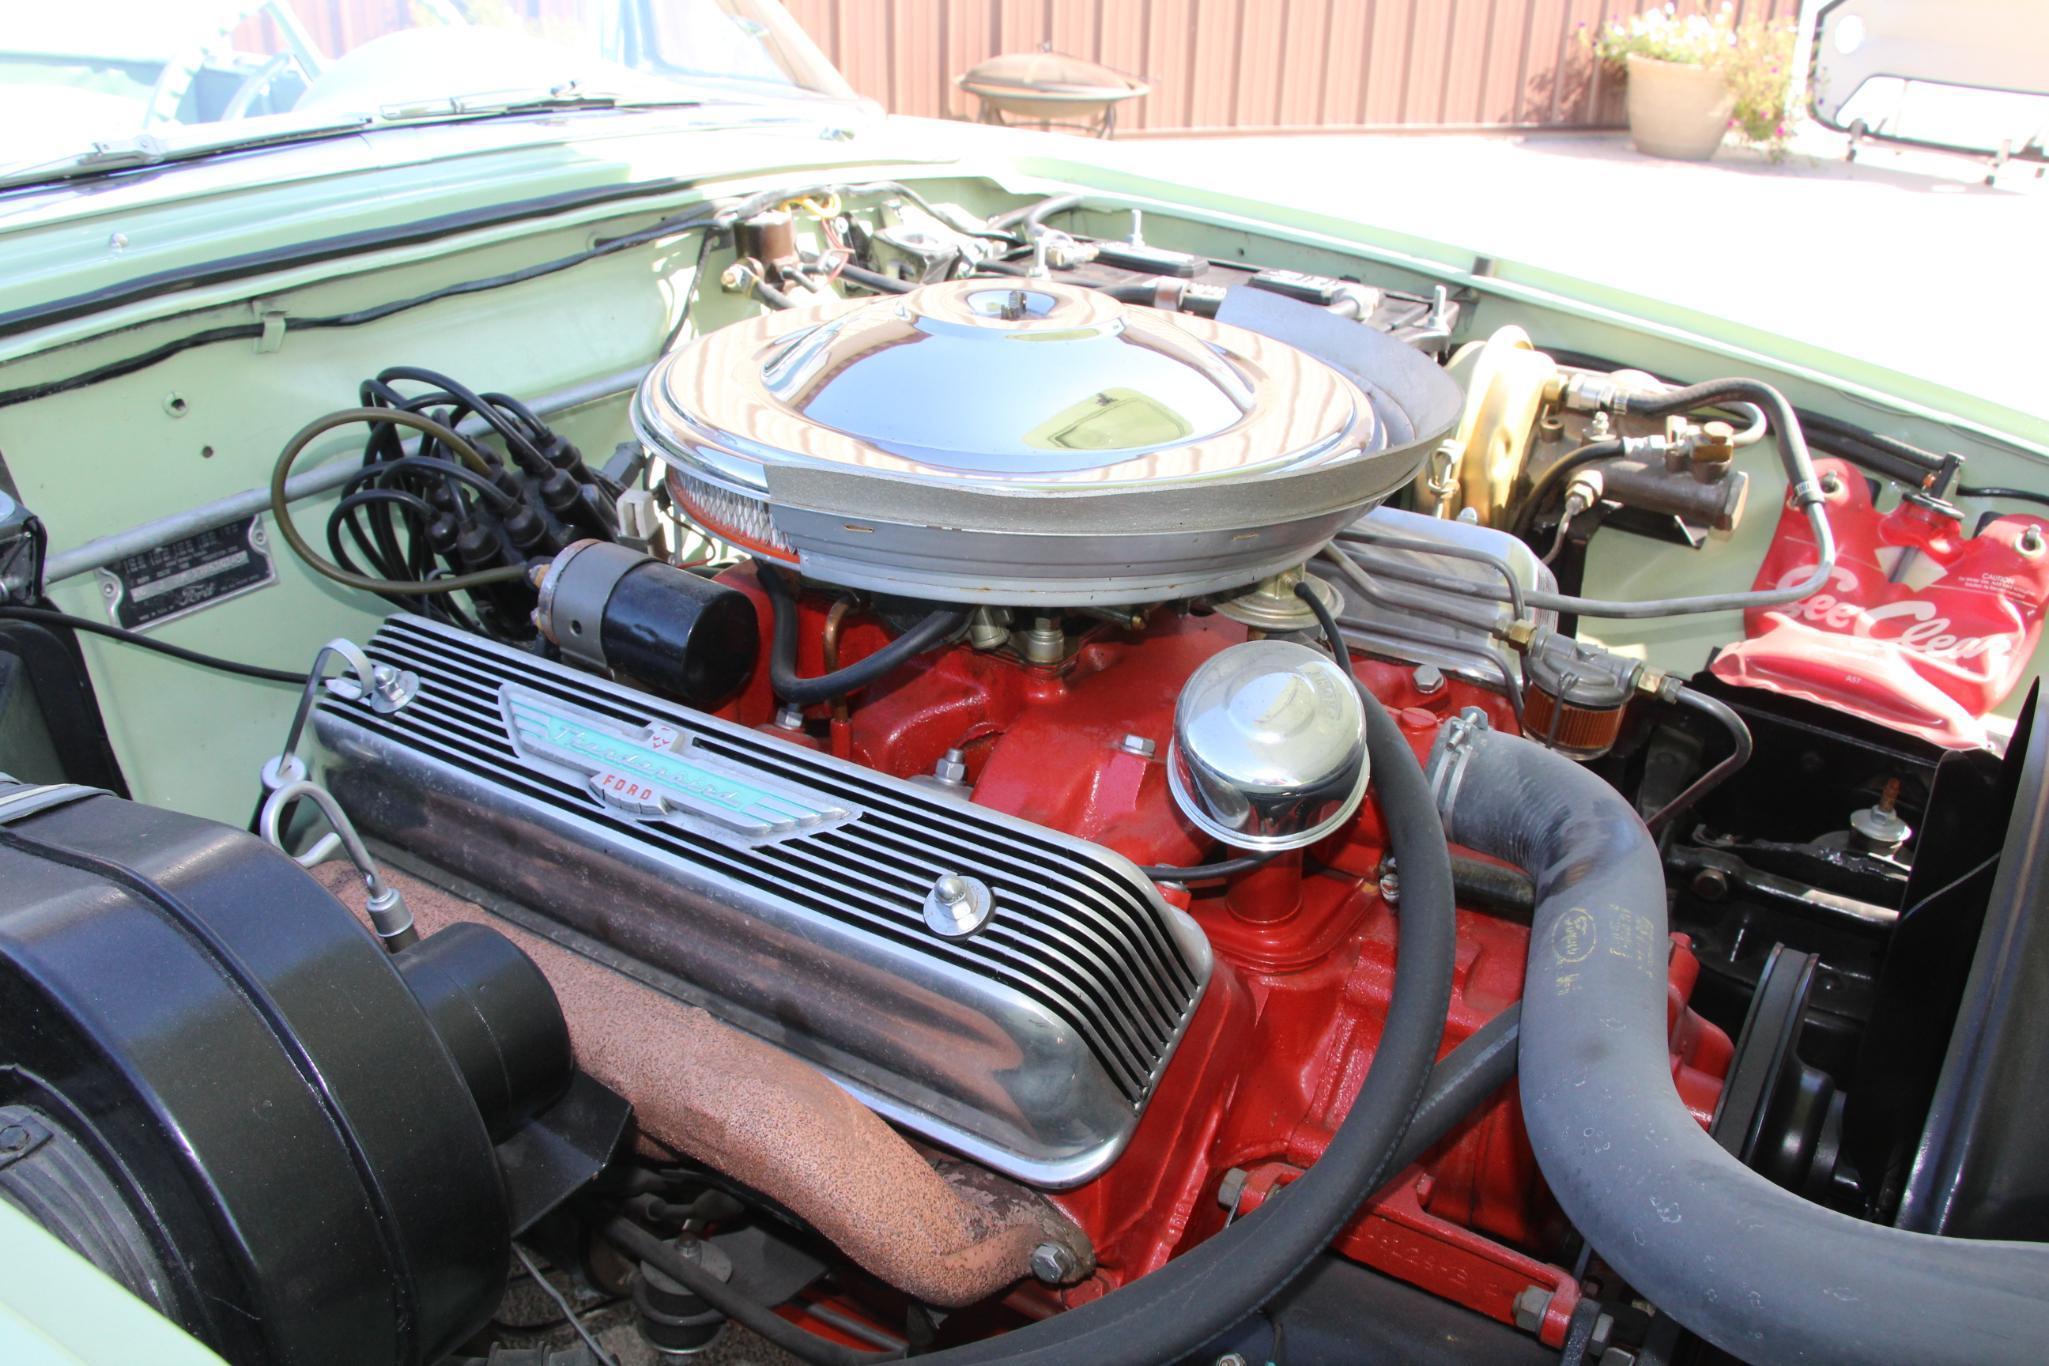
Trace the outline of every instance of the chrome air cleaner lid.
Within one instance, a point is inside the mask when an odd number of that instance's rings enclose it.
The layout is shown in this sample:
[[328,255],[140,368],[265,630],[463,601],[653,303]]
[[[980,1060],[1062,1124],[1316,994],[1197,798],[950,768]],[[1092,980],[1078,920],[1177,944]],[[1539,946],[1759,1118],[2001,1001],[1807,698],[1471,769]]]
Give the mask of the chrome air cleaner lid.
[[668,464],[671,490],[686,513],[726,538],[829,583],[992,606],[1140,603],[1242,586],[1305,559],[1346,521],[1411,478],[1429,442],[1409,439],[1415,424],[1330,365],[1266,335],[1210,320],[1123,304],[1100,292],[1043,280],[957,280],[890,297],[844,301],[770,314],[713,332],[662,358],[641,386],[633,415],[643,442]]

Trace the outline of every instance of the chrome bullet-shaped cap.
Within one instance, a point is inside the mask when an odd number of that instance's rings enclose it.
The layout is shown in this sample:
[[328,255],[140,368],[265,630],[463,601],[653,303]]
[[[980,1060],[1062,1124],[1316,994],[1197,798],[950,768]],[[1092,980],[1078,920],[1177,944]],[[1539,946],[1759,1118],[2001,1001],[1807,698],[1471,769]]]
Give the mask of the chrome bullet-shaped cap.
[[1327,836],[1357,810],[1369,778],[1363,706],[1349,677],[1327,655],[1293,641],[1263,640],[1234,645],[1210,659],[1190,677],[1180,694],[1168,757],[1168,784],[1180,808],[1198,828],[1231,846],[1256,852],[1303,848]]

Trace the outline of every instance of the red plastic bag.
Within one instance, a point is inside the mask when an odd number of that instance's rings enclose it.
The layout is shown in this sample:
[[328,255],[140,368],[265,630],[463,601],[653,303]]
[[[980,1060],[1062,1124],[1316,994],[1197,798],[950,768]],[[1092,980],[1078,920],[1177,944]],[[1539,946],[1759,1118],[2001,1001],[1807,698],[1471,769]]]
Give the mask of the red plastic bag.
[[[1874,507],[1864,475],[1843,461],[1820,460],[1826,512],[1839,552],[1828,585],[1794,604],[1745,612],[1746,640],[1719,653],[1711,672],[1728,682],[1765,688],[1838,708],[1951,748],[1975,748],[1991,743],[1984,718],[2010,694],[2025,672],[2039,637],[2049,593],[2049,521],[2029,516],[2001,516],[1971,538],[1943,508],[1910,499],[1884,515]],[[1796,584],[1811,574],[1819,559],[1805,515],[1788,505],[1754,586],[1762,588]],[[1940,568],[1939,577],[1919,588],[1888,581],[1881,552],[1903,552],[1918,549]]]

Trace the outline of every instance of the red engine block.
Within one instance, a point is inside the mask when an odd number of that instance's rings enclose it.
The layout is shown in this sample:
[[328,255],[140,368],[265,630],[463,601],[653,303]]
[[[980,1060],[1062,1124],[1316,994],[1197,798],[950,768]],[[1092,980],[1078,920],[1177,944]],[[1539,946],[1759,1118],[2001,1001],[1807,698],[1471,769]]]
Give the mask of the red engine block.
[[[1393,984],[1394,913],[1379,889],[1386,840],[1370,799],[1352,824],[1300,856],[1287,856],[1226,886],[1164,889],[1206,930],[1217,959],[1210,986],[1127,1150],[1104,1175],[1056,1199],[1092,1236],[1100,1259],[1096,1276],[1062,1296],[1073,1306],[1148,1272],[1252,1208],[1319,1158],[1357,1093],[1377,1047]],[[1156,615],[1141,637],[1108,627],[1060,667],[1041,667],[957,647],[836,709],[818,708],[828,746],[843,757],[903,777],[929,773],[950,748],[962,751],[976,802],[1107,845],[1143,865],[1188,865],[1221,856],[1181,817],[1168,791],[1163,762],[1179,688],[1198,664],[1249,633],[1225,618]],[[1557,1347],[1579,1293],[1571,1272],[1554,1264],[1563,1224],[1538,1172],[1511,1087],[1366,1203],[1334,1244],[1345,1255],[1501,1320],[1515,1322],[1517,1299],[1533,1286],[1549,1297],[1537,1333]],[[1461,908],[1455,985],[1443,1046],[1448,1050],[1520,996],[1528,934],[1525,924]],[[1699,966],[1682,938],[1674,937],[1668,1019],[1675,1082],[1688,1107],[1707,1124],[1731,1056],[1729,1037],[1687,1008]],[[1405,666],[1355,659],[1355,668],[1425,757],[1440,723],[1466,706],[1483,706],[1496,726],[1513,729],[1514,715],[1500,696],[1454,679],[1425,695]],[[824,672],[829,634],[839,666],[877,650],[890,636],[872,617],[850,612],[828,624],[829,599],[805,595],[798,672]],[[773,713],[765,657],[748,692],[724,710],[734,720],[765,726]],[[755,596],[767,621],[767,603],[747,570],[724,580]]]

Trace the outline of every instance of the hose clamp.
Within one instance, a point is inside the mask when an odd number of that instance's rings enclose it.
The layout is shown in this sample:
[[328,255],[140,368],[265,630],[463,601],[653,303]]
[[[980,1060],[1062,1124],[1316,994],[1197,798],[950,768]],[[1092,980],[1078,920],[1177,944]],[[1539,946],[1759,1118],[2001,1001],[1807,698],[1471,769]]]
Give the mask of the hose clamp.
[[1448,439],[1433,450],[1428,459],[1426,488],[1441,501],[1447,499],[1457,488],[1457,474],[1463,452],[1455,440]]
[[1478,707],[1467,707],[1443,724],[1425,769],[1433,802],[1449,834],[1457,798],[1478,739],[1492,730],[1486,713]]

